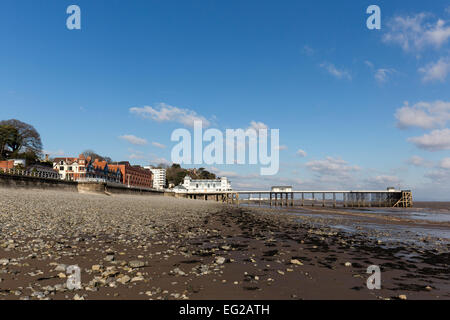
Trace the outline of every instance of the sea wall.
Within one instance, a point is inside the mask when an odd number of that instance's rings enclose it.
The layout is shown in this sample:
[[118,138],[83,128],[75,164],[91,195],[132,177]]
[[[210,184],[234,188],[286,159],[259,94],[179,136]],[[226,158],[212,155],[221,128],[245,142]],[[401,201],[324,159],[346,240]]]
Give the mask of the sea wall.
[[105,187],[105,191],[108,193],[115,194],[119,193],[120,194],[133,194],[152,195],[164,195],[164,193],[165,192],[154,189],[144,189],[136,187],[128,187],[124,185],[112,184],[106,184]]
[[0,187],[20,188],[37,189],[54,189],[70,191],[77,191],[77,183],[72,181],[59,180],[35,177],[30,176],[14,175],[0,173]]
[[79,182],[45,178],[28,176],[6,174],[0,173],[0,188],[16,188],[39,189],[53,189],[84,193],[115,194],[131,194],[154,195],[165,195],[164,191],[149,189],[143,189],[134,187],[130,187],[118,184],[113,184],[102,182]]

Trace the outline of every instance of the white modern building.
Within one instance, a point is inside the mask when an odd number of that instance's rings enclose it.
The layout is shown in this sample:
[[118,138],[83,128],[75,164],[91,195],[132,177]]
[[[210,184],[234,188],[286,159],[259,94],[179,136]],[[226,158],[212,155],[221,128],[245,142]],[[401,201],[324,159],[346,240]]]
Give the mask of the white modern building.
[[158,189],[164,189],[166,184],[166,169],[159,169],[153,168],[149,166],[146,166],[143,168],[148,169],[152,172],[153,176],[153,188]]
[[274,192],[292,192],[292,186],[272,186],[271,191]]
[[184,192],[215,192],[232,191],[231,184],[226,177],[222,177],[219,179],[193,179],[187,175],[184,179],[182,186],[184,188],[181,190],[187,190]]

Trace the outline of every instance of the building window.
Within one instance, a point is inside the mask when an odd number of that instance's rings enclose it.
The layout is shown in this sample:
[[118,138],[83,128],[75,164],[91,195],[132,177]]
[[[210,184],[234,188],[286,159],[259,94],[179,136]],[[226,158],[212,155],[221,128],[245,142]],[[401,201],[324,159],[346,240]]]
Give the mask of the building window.
[[64,166],[60,166],[59,170],[60,168],[60,171],[64,171]]

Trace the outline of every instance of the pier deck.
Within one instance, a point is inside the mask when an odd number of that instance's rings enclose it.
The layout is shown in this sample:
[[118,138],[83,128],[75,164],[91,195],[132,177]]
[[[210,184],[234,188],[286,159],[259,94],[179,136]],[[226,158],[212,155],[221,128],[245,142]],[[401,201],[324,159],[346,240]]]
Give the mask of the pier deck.
[[346,207],[350,208],[357,207],[403,207],[405,208],[413,206],[412,192],[409,190],[344,190],[332,190],[324,191],[314,190],[281,192],[277,191],[265,191],[256,190],[252,191],[237,191],[215,192],[189,192],[184,195],[188,198],[195,199],[212,200],[234,204],[247,203],[256,203],[260,205],[279,206],[308,206],[319,206]]

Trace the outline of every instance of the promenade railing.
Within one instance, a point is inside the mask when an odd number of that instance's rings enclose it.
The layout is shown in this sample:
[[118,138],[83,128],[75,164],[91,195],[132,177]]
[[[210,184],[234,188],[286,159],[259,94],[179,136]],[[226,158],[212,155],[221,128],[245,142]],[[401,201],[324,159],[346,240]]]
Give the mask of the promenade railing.
[[59,174],[58,173],[54,173],[39,171],[20,169],[11,168],[11,169],[0,168],[0,174],[11,175],[20,176],[24,176],[40,178],[51,179],[59,180],[60,178]]

